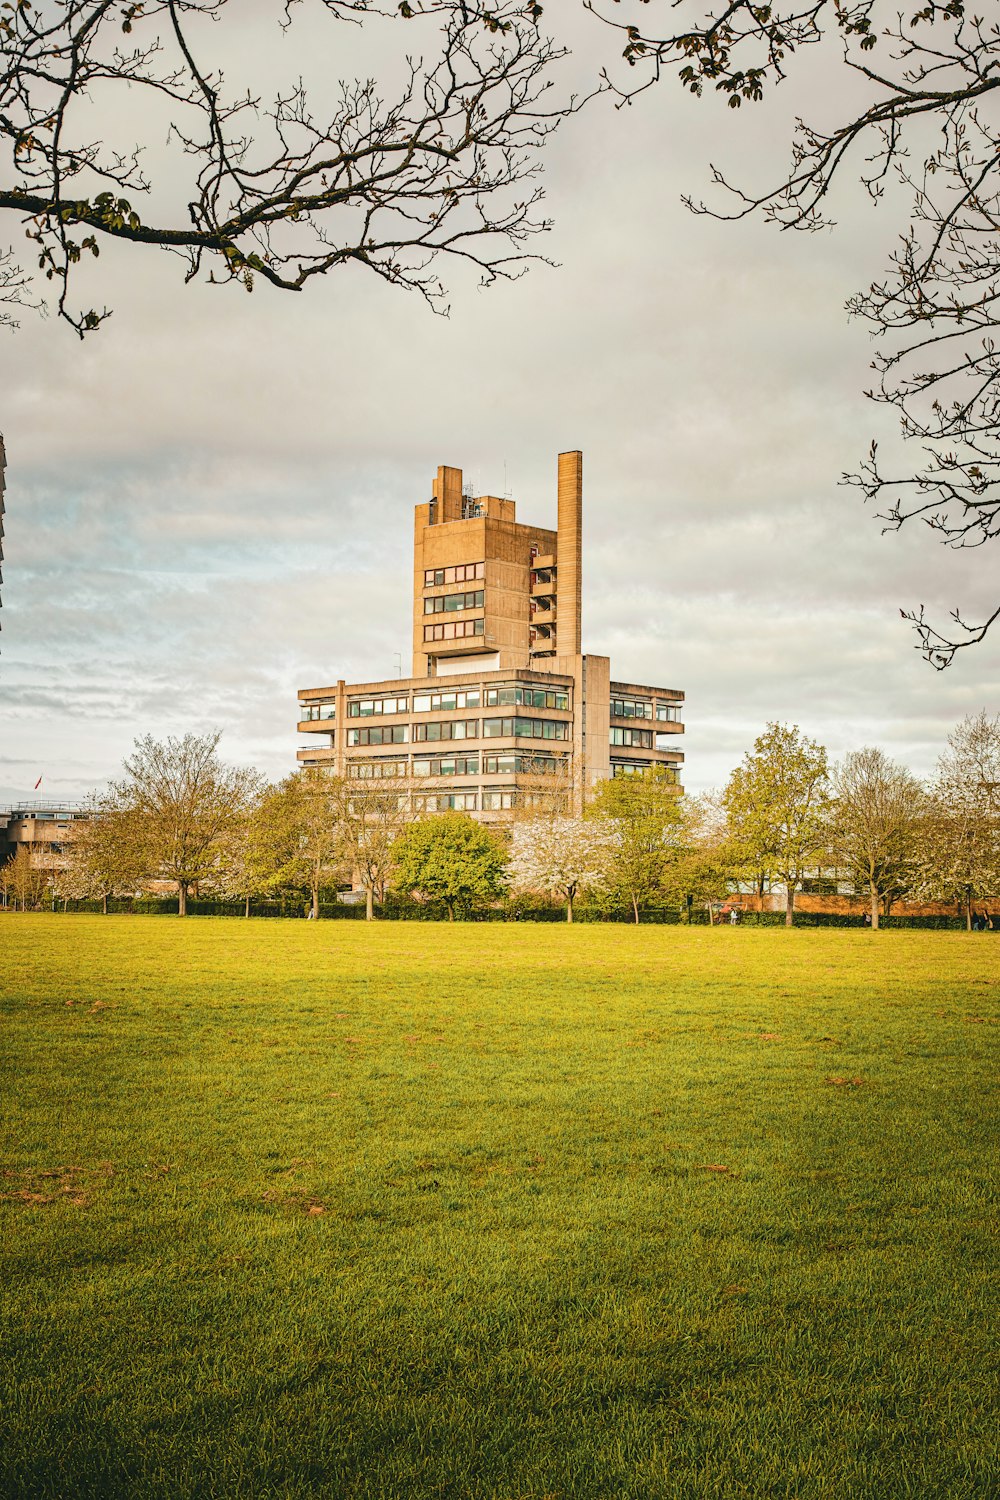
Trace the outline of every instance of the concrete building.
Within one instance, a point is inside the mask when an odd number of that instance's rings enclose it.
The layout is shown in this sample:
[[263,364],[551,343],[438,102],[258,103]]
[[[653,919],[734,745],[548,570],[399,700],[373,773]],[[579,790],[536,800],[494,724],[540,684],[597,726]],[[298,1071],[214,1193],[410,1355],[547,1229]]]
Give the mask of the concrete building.
[[484,821],[504,821],[515,807],[545,797],[549,789],[577,811],[600,780],[659,766],[680,786],[682,691],[612,679],[609,657],[583,653],[581,630],[582,590],[582,453],[566,452],[558,460],[557,529],[518,523],[513,500],[490,495],[474,497],[459,468],[440,467],[428,502],[415,507],[412,676],[406,678],[305,688],[299,692],[299,729],[311,742],[297,754],[300,763],[351,777],[409,778],[416,812],[460,809]]
[[22,847],[28,850],[33,868],[42,874],[48,887],[58,885],[60,874],[67,868],[71,844],[81,824],[90,815],[76,804],[32,803],[0,809],[0,867]]

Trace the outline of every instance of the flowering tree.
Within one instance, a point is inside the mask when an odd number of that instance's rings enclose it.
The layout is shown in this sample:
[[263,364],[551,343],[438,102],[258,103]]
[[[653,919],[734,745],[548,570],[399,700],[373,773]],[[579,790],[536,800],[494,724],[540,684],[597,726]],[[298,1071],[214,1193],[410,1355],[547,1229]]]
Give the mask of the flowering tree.
[[949,748],[941,758],[932,790],[921,852],[922,885],[927,894],[959,901],[964,908],[967,927],[971,927],[974,901],[1000,895],[1000,714],[991,718],[984,712],[965,719],[949,737]]
[[107,914],[109,897],[135,894],[147,877],[144,843],[140,823],[127,812],[95,800],[90,809],[90,816],[76,825],[76,834],[69,848],[69,862],[60,882],[62,896],[72,899],[101,899],[103,911]]
[[514,826],[512,838],[512,855],[508,873],[513,887],[525,891],[558,895],[565,901],[567,922],[573,922],[573,905],[578,892],[606,884],[611,867],[614,849],[614,830],[608,820],[595,818],[556,817],[531,820]]

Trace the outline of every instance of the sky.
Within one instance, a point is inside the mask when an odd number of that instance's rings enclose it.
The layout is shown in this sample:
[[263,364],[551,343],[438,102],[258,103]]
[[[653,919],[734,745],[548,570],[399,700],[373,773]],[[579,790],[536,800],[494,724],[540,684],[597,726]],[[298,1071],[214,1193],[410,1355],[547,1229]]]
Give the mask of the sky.
[[[800,107],[836,108],[838,81],[807,65],[779,104],[732,112],[663,84],[620,112],[600,101],[569,120],[544,152],[544,184],[553,227],[539,246],[556,264],[482,291],[470,274],[442,267],[452,293],[449,318],[354,266],[331,274],[301,295],[184,283],[181,262],[150,250],[106,251],[96,269],[114,317],[84,343],[59,319],[26,314],[17,332],[0,331],[0,421],[8,456],[0,648],[0,805],[24,798],[79,799],[117,773],[135,738],[222,730],[221,755],[279,778],[295,767],[297,689],[394,675],[410,656],[412,507],[426,500],[439,463],[460,466],[478,493],[511,493],[521,520],[554,527],[558,451],[584,450],[584,650],[611,656],[613,677],[680,688],[686,693],[685,784],[694,791],[720,786],[769,721],[794,722],[836,756],[870,743],[928,776],[952,728],[965,714],[1000,708],[1000,634],[938,674],[921,659],[900,609],[923,603],[937,620],[961,604],[972,618],[990,613],[995,569],[988,552],[949,553],[916,524],[890,537],[839,477],[861,460],[872,437],[892,445],[892,422],[864,399],[872,343],[842,310],[849,295],[879,274],[900,223],[844,183],[835,231],[806,237],[691,215],[680,198],[708,194],[710,162],[755,183],[786,156],[788,118]],[[583,88],[615,49],[582,11],[565,34],[576,50],[561,80]],[[272,65],[299,71],[295,34],[267,53]],[[237,39],[237,60],[255,64],[256,33]],[[353,38],[335,60],[348,72]]]

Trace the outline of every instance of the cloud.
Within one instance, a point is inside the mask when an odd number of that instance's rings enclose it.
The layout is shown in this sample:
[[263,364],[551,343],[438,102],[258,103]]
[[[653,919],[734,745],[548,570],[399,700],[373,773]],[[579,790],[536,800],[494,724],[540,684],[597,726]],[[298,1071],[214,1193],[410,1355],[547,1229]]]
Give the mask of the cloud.
[[[943,677],[921,662],[897,608],[923,602],[940,619],[958,602],[985,613],[995,584],[989,553],[950,555],[921,529],[887,538],[839,476],[856,465],[873,434],[890,444],[892,424],[861,396],[872,348],[841,311],[845,296],[876,273],[892,222],[844,193],[837,233],[803,238],[689,215],[678,198],[706,181],[710,159],[752,173],[781,146],[783,128],[767,113],[717,111],[663,88],[618,115],[601,104],[567,124],[552,148],[546,180],[556,228],[538,246],[559,263],[483,293],[457,272],[450,320],[351,267],[301,296],[182,283],[178,264],[150,253],[109,250],[100,267],[114,284],[115,317],[82,348],[58,321],[28,321],[6,347],[0,390],[9,468],[0,701],[0,780],[22,786],[21,767],[39,765],[48,786],[81,793],[114,773],[135,735],[222,727],[224,753],[280,776],[295,764],[295,691],[302,686],[389,676],[409,662],[412,516],[440,463],[459,464],[481,492],[513,491],[522,519],[554,524],[556,452],[578,446],[585,452],[585,645],[610,655],[616,676],[684,688],[688,695],[686,782],[693,787],[719,784],[769,719],[789,719],[836,752],[873,741],[926,774],[956,719],[999,700],[998,643],[964,654]],[[608,44],[595,30],[574,65],[580,78]],[[797,98],[823,97],[808,77]]]

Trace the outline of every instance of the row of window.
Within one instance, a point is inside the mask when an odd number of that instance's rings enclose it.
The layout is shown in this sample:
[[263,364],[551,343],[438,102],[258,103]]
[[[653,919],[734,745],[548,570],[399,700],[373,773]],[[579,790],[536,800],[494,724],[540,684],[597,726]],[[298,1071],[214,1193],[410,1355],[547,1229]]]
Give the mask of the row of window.
[[479,562],[436,569],[426,569],[424,575],[424,586],[429,587],[483,579],[485,575],[485,562]]
[[418,778],[446,776],[479,775],[479,755],[475,754],[467,756],[453,756],[426,758],[414,758],[412,762],[412,775]]
[[[537,687],[527,685],[502,684],[482,689],[478,688],[413,694],[413,712],[447,711],[484,706],[523,706],[568,711],[570,698],[568,690]],[[347,717],[368,717],[409,711],[409,697],[391,695],[386,697],[348,700]],[[299,703],[299,723],[335,718],[336,704],[332,702]],[[376,740],[350,740],[349,743],[381,743]],[[470,622],[481,627],[481,622]]]
[[484,607],[484,590],[480,589],[473,591],[429,597],[424,599],[424,614],[435,614],[445,612],[453,612]]
[[431,741],[473,739],[479,738],[479,723],[478,718],[458,721],[436,721],[414,724],[413,735],[415,741]]
[[[470,690],[417,694],[413,698],[413,712],[441,711],[484,706],[524,706],[569,711],[569,693],[565,690],[511,684]],[[347,715],[353,718],[406,712],[410,709],[407,696],[389,696],[376,698],[348,700]],[[424,627],[424,640],[483,634],[482,619],[474,621],[431,625]],[[611,716],[649,720],[654,719],[654,704],[649,700],[618,698],[611,701]],[[299,703],[299,722],[334,719],[336,704],[332,702]],[[655,719],[660,722],[681,722],[681,705],[657,701],[655,705]],[[612,739],[611,744],[640,744],[646,741]],[[453,596],[481,599],[481,592],[477,595]],[[381,743],[374,741],[350,741],[350,743]]]
[[[654,716],[654,706],[652,700],[633,698],[612,698],[610,708],[611,716],[652,720]],[[681,722],[681,708],[680,704],[657,701],[655,707],[655,718],[662,722]]]
[[475,620],[428,625],[424,625],[423,634],[424,642],[458,639],[476,636],[484,636],[484,621],[482,617]]
[[[650,762],[639,762],[611,761],[611,770],[614,777],[642,774],[650,769]],[[678,768],[669,765],[658,767],[664,779],[671,784],[680,784],[680,774]]]
[[367,727],[362,729],[352,728],[347,730],[347,746],[363,746],[408,743],[409,726],[405,725],[388,725]]
[[[484,775],[519,774],[545,775],[556,774],[567,765],[565,761],[552,756],[509,752],[501,754],[454,756],[414,757],[412,764],[412,775],[418,778],[438,776],[477,775],[480,771],[480,759]],[[349,777],[359,779],[385,779],[405,777],[411,773],[406,757],[395,757],[351,761],[347,768]]]
[[527,718],[518,716],[511,716],[502,718],[487,718],[483,720],[483,738],[505,738],[514,737],[565,740],[569,738],[569,722]]
[[609,735],[609,743],[613,746],[631,746],[651,749],[653,745],[653,731],[645,729],[616,727],[612,725]]
[[347,712],[349,717],[366,717],[377,715],[404,712],[408,711],[408,698],[404,696],[389,696],[362,700],[356,699],[348,701]]
[[562,710],[569,710],[569,695],[567,690],[557,690],[518,685],[501,685],[485,689],[485,706],[500,706],[515,705]]

